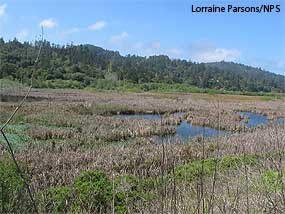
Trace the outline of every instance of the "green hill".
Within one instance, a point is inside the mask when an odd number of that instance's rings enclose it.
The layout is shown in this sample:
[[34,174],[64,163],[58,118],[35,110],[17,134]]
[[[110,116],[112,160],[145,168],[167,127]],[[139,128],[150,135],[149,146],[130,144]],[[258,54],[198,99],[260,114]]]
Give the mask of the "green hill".
[[284,76],[268,72],[261,69],[230,62],[202,63],[197,63],[189,61],[176,59],[171,59],[167,56],[163,55],[146,57],[134,56],[129,55],[125,56],[120,55],[119,52],[107,50],[91,45],[71,45],[61,46],[44,41],[39,63],[34,67],[33,64],[40,42],[33,44],[25,42],[21,43],[15,39],[12,41],[6,42],[0,38],[0,78],[7,78],[17,80],[28,83],[33,72],[34,82],[36,87],[45,87],[52,82],[59,82],[59,86],[65,83],[67,87],[76,88],[91,87],[105,80],[116,82],[126,82],[130,84],[154,83],[167,84],[180,84],[203,88],[220,90],[258,92],[284,92],[285,86]]

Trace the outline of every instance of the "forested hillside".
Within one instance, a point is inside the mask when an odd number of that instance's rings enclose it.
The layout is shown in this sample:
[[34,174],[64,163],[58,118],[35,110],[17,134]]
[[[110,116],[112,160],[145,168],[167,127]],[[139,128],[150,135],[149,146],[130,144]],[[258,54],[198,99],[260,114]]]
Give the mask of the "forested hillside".
[[33,71],[35,87],[45,87],[49,81],[62,80],[67,82],[71,82],[73,86],[79,87],[95,86],[98,80],[123,81],[134,83],[181,83],[202,88],[219,89],[234,91],[265,92],[284,92],[285,85],[284,76],[278,75],[245,65],[227,62],[209,63],[196,63],[189,61],[177,59],[173,60],[164,55],[145,57],[127,55],[122,57],[118,52],[106,50],[92,45],[71,45],[61,46],[45,41],[41,53],[39,63],[33,68],[33,63],[40,45],[40,41],[33,44],[25,42],[21,43],[15,39],[12,41],[6,42],[0,38],[0,78],[7,78],[19,80],[24,83],[28,81]]

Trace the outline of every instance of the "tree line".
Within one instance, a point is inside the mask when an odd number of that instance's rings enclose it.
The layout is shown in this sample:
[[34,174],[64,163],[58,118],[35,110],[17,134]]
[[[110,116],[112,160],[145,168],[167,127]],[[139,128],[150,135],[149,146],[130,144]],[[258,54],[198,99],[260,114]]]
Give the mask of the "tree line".
[[119,52],[107,50],[93,45],[77,45],[69,44],[64,46],[52,44],[48,41],[43,41],[39,63],[35,67],[33,64],[36,54],[41,42],[37,41],[34,43],[25,42],[21,43],[16,39],[6,42],[0,37],[0,79],[7,78],[27,83],[32,75],[35,80],[35,87],[46,87],[46,82],[56,80],[71,81],[76,82],[80,88],[94,85],[99,80],[108,80],[116,82],[125,81],[136,84],[147,83],[185,84],[201,88],[218,89],[233,91],[266,92],[284,92],[285,85],[284,76],[268,72],[261,69],[231,62],[201,63],[196,63],[191,61],[176,59],[171,59],[167,56],[163,55],[144,57],[133,55],[122,56]]

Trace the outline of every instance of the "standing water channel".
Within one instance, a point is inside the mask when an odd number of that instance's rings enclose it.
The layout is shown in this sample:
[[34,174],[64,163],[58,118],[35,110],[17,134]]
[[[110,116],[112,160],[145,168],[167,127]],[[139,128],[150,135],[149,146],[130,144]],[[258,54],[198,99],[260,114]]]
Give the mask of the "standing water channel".
[[[248,121],[245,120],[247,119],[243,119],[242,121],[245,125],[246,127],[251,128],[262,125],[266,125],[270,123],[270,121],[267,116],[261,115],[263,114],[258,114],[250,112],[240,112],[238,113],[244,117],[248,118]],[[280,118],[272,120],[272,122],[280,124],[284,123],[284,118]]]
[[[170,135],[162,137],[158,137],[161,139],[170,140],[174,139],[178,139],[184,141],[190,139],[194,137],[200,136],[209,137],[222,136],[232,133],[228,131],[220,131],[217,129],[213,128],[194,125],[183,120],[179,125],[175,126],[176,128],[176,134],[174,135]],[[246,127],[251,128],[261,125],[267,125],[270,121],[266,116],[259,114],[248,112],[237,112],[244,117],[248,118],[248,120],[243,119],[242,121],[245,125]],[[125,119],[140,119],[155,120],[159,120],[161,119],[161,115],[157,114],[135,114],[131,115],[127,114],[122,114],[113,116],[118,118]],[[272,121],[280,124],[285,122],[284,118],[279,118],[275,120]],[[183,116],[183,113],[177,113],[182,116]]]
[[[219,131],[216,129],[208,127],[204,127],[195,125],[190,124],[192,123],[187,123],[184,119],[179,125],[175,126],[176,128],[176,134],[174,135],[170,135],[159,138],[170,139],[176,139],[187,140],[194,137],[199,136],[211,137],[220,135],[224,135],[228,133],[228,132],[223,131]],[[120,115],[116,115],[115,117],[125,119],[140,119],[155,120],[159,120],[161,119],[161,115],[155,114],[137,114],[131,115],[124,114]],[[181,116],[183,115],[181,112]]]

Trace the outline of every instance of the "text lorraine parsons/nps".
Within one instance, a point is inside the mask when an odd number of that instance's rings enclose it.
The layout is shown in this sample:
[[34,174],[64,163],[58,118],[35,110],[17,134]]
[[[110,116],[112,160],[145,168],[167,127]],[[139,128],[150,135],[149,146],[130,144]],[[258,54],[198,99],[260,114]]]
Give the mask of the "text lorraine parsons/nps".
[[198,6],[192,5],[191,8],[192,13],[226,13],[224,12],[231,13],[279,13],[281,10],[281,5],[273,5],[269,4],[267,5],[261,4],[263,5],[255,6],[233,6],[235,5],[219,6],[214,5],[208,6]]

